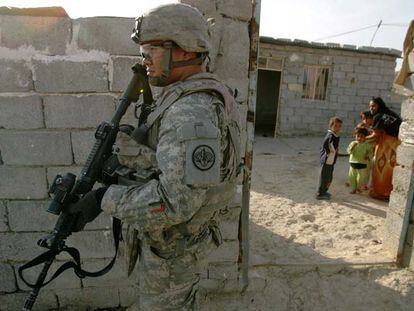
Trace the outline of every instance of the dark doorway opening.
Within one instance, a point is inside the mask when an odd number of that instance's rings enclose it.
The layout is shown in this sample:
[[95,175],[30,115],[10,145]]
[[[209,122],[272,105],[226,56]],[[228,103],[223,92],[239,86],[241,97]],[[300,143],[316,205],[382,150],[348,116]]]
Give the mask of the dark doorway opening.
[[279,95],[281,73],[280,71],[262,70],[258,70],[257,95],[255,129],[255,135],[259,135],[267,137],[273,137],[275,134],[277,115]]

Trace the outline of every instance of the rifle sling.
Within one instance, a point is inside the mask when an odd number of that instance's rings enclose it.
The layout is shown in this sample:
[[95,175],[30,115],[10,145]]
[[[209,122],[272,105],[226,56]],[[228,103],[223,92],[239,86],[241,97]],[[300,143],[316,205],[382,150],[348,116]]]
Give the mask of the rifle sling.
[[[40,255],[35,258],[29,262],[18,268],[18,272],[20,277],[26,285],[32,288],[40,288],[48,284],[56,278],[63,272],[68,269],[72,268],[77,276],[80,278],[91,277],[98,277],[103,275],[107,273],[113,266],[115,262],[117,256],[119,245],[120,238],[121,234],[121,222],[118,218],[113,218],[113,225],[112,223],[113,231],[113,235],[115,247],[115,254],[111,261],[107,266],[100,270],[96,272],[91,272],[83,270],[81,267],[80,253],[76,248],[72,247],[66,247],[66,246],[59,250],[51,249]],[[69,261],[61,265],[48,281],[44,282],[41,284],[32,284],[25,280],[23,276],[23,271],[27,269],[41,264],[57,256],[62,252],[66,252],[72,257],[73,261]]]

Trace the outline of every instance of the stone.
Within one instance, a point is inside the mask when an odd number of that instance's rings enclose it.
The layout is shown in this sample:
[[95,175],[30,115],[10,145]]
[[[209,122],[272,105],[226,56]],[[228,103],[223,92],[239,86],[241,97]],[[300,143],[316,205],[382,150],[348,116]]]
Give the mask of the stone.
[[248,73],[249,60],[249,48],[250,44],[249,40],[248,29],[246,23],[236,21],[225,18],[223,20],[223,27],[222,40],[218,51],[218,55],[215,64],[215,73],[222,79],[238,77],[246,77]]
[[[6,294],[0,296],[0,299],[2,310],[21,310],[25,303],[29,295],[29,292],[17,292],[15,293]],[[33,310],[56,310],[58,307],[58,302],[54,293],[46,288],[42,288],[41,292],[36,300]]]
[[414,98],[407,98],[402,102],[401,109],[401,115],[402,115],[404,119],[410,120],[414,122]]
[[95,139],[94,135],[95,131],[81,131],[79,132],[73,132],[71,136],[72,141],[72,145],[74,157],[74,162],[78,165],[85,164],[86,160],[89,155],[96,140]]
[[36,92],[49,93],[69,93],[92,92],[108,92],[108,84],[107,63],[99,61],[80,61],[65,59],[46,58],[33,60],[34,84]]
[[33,89],[32,73],[25,61],[21,60],[4,59],[0,59],[0,92],[22,92],[34,90]]
[[115,98],[110,95],[51,95],[44,97],[45,122],[47,128],[96,128],[101,122],[105,120],[109,121],[114,114],[115,108]]
[[[72,234],[67,240],[66,244],[74,247],[78,249],[82,255],[82,260],[91,259],[108,258],[112,258],[114,254],[114,244],[112,235],[112,231],[83,231],[81,232]],[[63,257],[64,258],[68,257],[65,254]]]
[[237,262],[239,254],[239,241],[224,241],[221,245],[208,256],[209,260],[211,263],[220,262]]
[[13,49],[30,46],[41,53],[49,55],[61,55],[65,54],[67,44],[70,42],[72,33],[72,22],[70,18],[64,17],[36,16],[0,15],[1,45],[8,48]]
[[9,219],[9,224],[11,231],[18,232],[48,231],[52,231],[58,218],[57,216],[47,212],[48,201],[11,201],[8,203]]
[[8,219],[6,207],[5,202],[1,201],[0,202],[0,232],[4,232],[9,230],[8,223]]
[[134,64],[141,61],[141,57],[116,56],[111,56],[109,66],[110,69],[109,72],[110,90],[113,92],[123,92],[127,88],[130,81],[133,75],[133,71],[131,69]]
[[238,275],[238,267],[237,262],[232,262],[234,263],[222,263],[210,264],[208,268],[208,278],[211,279],[225,280],[226,279],[237,279]]
[[109,17],[89,17],[87,18],[80,18],[73,21],[74,26],[79,28],[77,43],[80,48],[86,50],[97,50],[106,52],[110,54],[129,55],[138,55],[138,46],[130,37],[135,24],[135,18]]
[[38,246],[36,242],[47,234],[38,232],[36,233],[0,233],[0,261],[29,261],[42,253],[46,250]]
[[218,1],[217,2],[217,8],[220,13],[221,14],[227,17],[228,17],[239,20],[245,21],[249,21],[251,18],[253,13],[252,9],[252,2],[235,0],[220,0]]
[[56,290],[55,292],[58,298],[59,304],[59,308],[66,310],[80,311],[81,310],[90,310],[106,308],[106,309],[118,307],[120,303],[119,298],[119,291],[117,287],[87,287],[79,289],[74,289]]
[[60,132],[40,131],[36,132],[32,131],[29,136],[26,131],[11,131],[3,133],[0,137],[0,147],[4,163],[8,165],[65,165],[72,164],[72,153],[70,143],[70,133]]
[[12,95],[0,96],[0,128],[9,129],[36,129],[44,127],[41,96],[37,95],[30,95],[20,96]]
[[29,168],[0,166],[0,176],[4,177],[0,179],[0,199],[43,199],[47,197],[47,190],[45,174],[45,168]]
[[179,2],[183,3],[188,4],[200,10],[205,16],[209,17],[214,14],[215,14],[217,9],[216,5],[214,1],[196,0],[183,0]]
[[7,264],[0,263],[0,292],[12,292],[16,290],[15,279],[15,275],[12,266]]

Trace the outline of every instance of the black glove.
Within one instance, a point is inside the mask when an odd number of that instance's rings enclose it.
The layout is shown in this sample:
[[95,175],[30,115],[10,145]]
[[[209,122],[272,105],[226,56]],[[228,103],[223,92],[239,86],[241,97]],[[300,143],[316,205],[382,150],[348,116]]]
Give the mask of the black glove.
[[72,232],[77,232],[82,231],[87,223],[92,221],[102,212],[101,207],[101,202],[104,195],[108,187],[103,187],[96,190],[91,191],[86,194],[78,201],[70,205],[69,206],[66,211],[69,214],[77,215],[74,224],[72,228]]

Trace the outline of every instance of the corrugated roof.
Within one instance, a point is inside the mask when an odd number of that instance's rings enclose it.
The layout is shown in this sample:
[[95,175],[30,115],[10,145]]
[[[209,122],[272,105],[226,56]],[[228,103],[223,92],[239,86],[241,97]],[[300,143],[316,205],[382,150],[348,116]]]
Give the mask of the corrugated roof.
[[259,42],[280,45],[285,45],[305,47],[321,49],[334,49],[350,51],[364,53],[371,53],[384,55],[388,55],[396,57],[401,57],[401,51],[396,49],[386,48],[382,47],[360,46],[346,44],[332,43],[311,42],[306,40],[296,39],[292,40],[287,38],[276,38],[261,36]]

